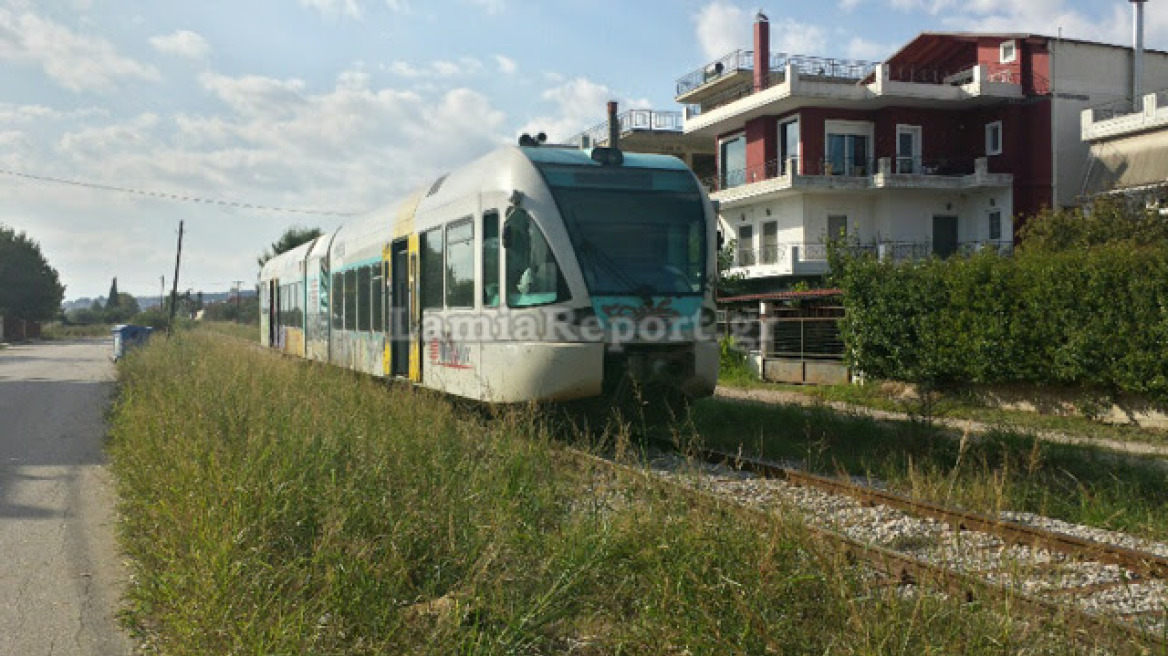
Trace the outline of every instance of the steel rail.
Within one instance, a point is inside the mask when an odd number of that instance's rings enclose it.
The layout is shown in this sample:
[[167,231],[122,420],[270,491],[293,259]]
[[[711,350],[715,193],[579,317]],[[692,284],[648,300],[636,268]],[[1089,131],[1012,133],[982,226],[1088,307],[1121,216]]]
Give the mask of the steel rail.
[[1168,558],[1157,554],[1074,536],[982,514],[943,506],[939,504],[811,473],[709,449],[700,454],[706,461],[731,463],[736,467],[764,476],[781,478],[793,484],[813,487],[854,498],[864,503],[880,504],[917,515],[938,519],[960,529],[974,530],[994,535],[1010,542],[1042,548],[1072,556],[1084,556],[1092,560],[1122,566],[1146,577],[1168,579]]
[[[1131,623],[1117,620],[1107,615],[1092,613],[1073,606],[1060,604],[1025,593],[1006,585],[1000,585],[982,580],[974,573],[964,573],[890,549],[862,542],[831,529],[809,525],[804,526],[812,538],[809,543],[813,549],[824,549],[828,555],[862,562],[900,584],[922,585],[946,591],[969,603],[988,600],[994,600],[1024,608],[1033,615],[1074,628],[1075,634],[1067,637],[1092,646],[1102,636],[1109,640],[1119,640],[1144,650],[1154,648],[1159,654],[1168,649],[1168,642],[1164,637],[1150,633]],[[634,467],[572,448],[563,446],[565,453],[581,462],[590,462],[637,477],[651,484],[680,491],[696,502],[715,508],[730,506],[757,521],[771,523],[781,520],[777,514],[708,491],[668,480],[643,468]],[[697,455],[708,461],[716,454],[720,463],[733,456],[710,450],[698,450]],[[769,468],[775,465],[756,463]],[[740,464],[748,461],[735,458]]]

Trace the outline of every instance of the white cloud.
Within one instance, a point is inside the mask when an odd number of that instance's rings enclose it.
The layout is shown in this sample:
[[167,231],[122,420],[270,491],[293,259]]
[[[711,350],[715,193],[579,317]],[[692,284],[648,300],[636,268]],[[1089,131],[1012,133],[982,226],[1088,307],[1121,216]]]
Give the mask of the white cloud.
[[848,42],[846,50],[846,57],[852,59],[875,61],[883,61],[897,51],[901,44],[885,44],[869,41],[860,37],[852,37]]
[[698,43],[704,57],[709,60],[715,59],[739,49],[750,49],[752,45],[752,21],[746,11],[728,2],[720,0],[706,5],[693,17],[696,27]]
[[[1102,3],[1072,3],[1067,0],[1029,0],[1025,2],[1010,0],[969,0],[965,2],[954,0],[887,0],[889,7],[907,12],[923,12],[933,16],[940,16],[942,28],[957,31],[1002,32],[1026,32],[1057,37],[1060,27],[1064,37],[1126,45],[1131,43],[1131,10],[1126,2]],[[1168,48],[1168,4],[1148,2],[1145,6],[1145,31],[1148,46],[1161,49]]]
[[210,53],[210,46],[202,36],[194,32],[185,30],[179,30],[171,34],[155,36],[149,39],[150,44],[158,51],[192,59],[203,59]]
[[135,152],[153,142],[160,123],[159,117],[152,113],[144,113],[126,122],[65,133],[61,138],[56,150],[61,154],[75,161],[90,162],[100,162],[116,153]]
[[477,6],[488,14],[493,15],[501,13],[506,9],[506,0],[469,0],[470,3]]
[[412,8],[407,0],[386,0],[386,5],[392,12],[402,14],[408,14],[412,13]]
[[848,13],[852,11],[861,4],[862,4],[863,0],[839,0],[838,5],[841,10]]
[[772,53],[780,52],[789,54],[830,56],[834,54],[827,51],[828,40],[824,29],[817,26],[798,22],[790,18],[786,18],[778,21],[771,20],[770,28]]
[[88,91],[107,91],[121,81],[131,79],[157,81],[161,77],[156,69],[119,54],[112,44],[103,39],[80,35],[64,26],[26,11],[20,12],[0,8],[0,60],[39,64],[47,75],[62,87],[75,92]]
[[512,59],[502,55],[494,55],[499,72],[509,75],[514,74],[517,70],[517,63]]
[[605,120],[608,100],[617,100],[620,104],[620,111],[636,108],[649,108],[652,104],[646,99],[618,98],[616,94],[606,86],[580,76],[543,92],[540,98],[551,103],[553,108],[551,114],[529,119],[518,132],[534,134],[544,131],[552,142],[560,142]]
[[302,6],[314,9],[329,17],[338,16],[343,16],[356,19],[360,19],[363,14],[363,10],[362,3],[358,0],[299,0]]
[[302,94],[305,88],[305,83],[299,79],[275,80],[267,77],[251,75],[240,77],[232,77],[211,73],[206,73],[200,76],[200,82],[205,89],[210,91],[241,115],[248,116],[284,116],[296,111],[305,101]]
[[[410,78],[422,78],[426,77],[439,78],[450,78],[463,75],[472,75],[481,71],[484,67],[482,61],[472,57],[462,57],[456,60],[437,60],[420,65],[416,65],[401,61],[394,61],[387,65],[382,65],[382,69],[401,77]],[[504,66],[500,61],[499,66]]]

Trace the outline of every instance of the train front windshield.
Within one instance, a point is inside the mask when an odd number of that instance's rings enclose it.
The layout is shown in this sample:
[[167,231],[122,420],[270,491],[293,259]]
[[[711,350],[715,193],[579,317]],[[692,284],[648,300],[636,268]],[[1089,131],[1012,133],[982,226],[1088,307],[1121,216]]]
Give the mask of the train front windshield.
[[586,167],[548,164],[540,167],[563,217],[590,293],[594,295],[700,295],[706,291],[706,228],[702,195],[689,171],[609,167]]

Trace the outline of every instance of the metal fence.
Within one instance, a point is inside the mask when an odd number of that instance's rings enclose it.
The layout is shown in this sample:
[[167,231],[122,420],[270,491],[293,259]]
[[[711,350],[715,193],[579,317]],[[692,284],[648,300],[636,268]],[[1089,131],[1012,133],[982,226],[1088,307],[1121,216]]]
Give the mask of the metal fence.
[[[617,118],[621,133],[638,130],[648,130],[678,132],[682,132],[684,121],[681,111],[663,111],[647,109],[632,109],[619,114]],[[567,139],[565,143],[576,145],[583,148],[590,148],[599,143],[607,142],[609,137],[607,120],[602,122]]]

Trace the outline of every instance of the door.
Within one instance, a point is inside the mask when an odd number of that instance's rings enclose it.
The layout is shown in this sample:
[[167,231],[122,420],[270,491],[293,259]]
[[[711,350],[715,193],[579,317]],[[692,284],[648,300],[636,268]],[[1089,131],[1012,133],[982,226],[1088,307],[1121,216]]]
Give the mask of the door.
[[390,375],[403,377],[409,375],[410,331],[410,294],[408,260],[408,241],[403,239],[393,243],[391,247],[390,298]]
[[899,125],[897,129],[897,149],[896,174],[916,174],[921,173],[921,128],[917,126]]
[[957,253],[958,243],[958,220],[956,216],[933,216],[933,254],[943,259]]

